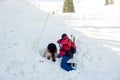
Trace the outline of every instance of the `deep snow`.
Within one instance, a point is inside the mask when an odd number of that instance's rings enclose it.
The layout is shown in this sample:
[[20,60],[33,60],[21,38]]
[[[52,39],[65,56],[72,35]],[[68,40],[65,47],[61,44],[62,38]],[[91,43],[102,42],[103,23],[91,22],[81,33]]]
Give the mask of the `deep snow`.
[[[74,0],[76,13],[62,14],[61,9],[63,3],[59,0],[53,1],[48,1],[42,2],[39,0],[33,0],[35,1],[29,0],[30,1],[24,0],[0,0],[0,65],[0,80],[37,80],[56,80],[54,79],[61,80],[120,80],[119,73],[120,75],[120,68],[119,70],[120,64],[120,36],[119,38],[120,31],[120,27],[119,4],[120,2],[117,0],[114,5],[104,6],[104,1],[94,0],[87,2],[90,0]],[[76,35],[77,54],[76,52],[75,57],[72,61],[76,61],[78,65],[76,71],[72,71],[68,72],[65,71],[60,68],[60,60],[62,59],[57,59],[57,62],[54,63],[42,57],[41,54],[43,54],[44,50],[49,43],[54,42],[57,46],[59,51],[59,47],[56,42],[61,36],[62,33],[66,33],[70,36],[72,34]],[[56,14],[51,14],[53,10]],[[97,4],[93,4],[93,2],[96,3]],[[53,7],[56,6],[56,8]]]

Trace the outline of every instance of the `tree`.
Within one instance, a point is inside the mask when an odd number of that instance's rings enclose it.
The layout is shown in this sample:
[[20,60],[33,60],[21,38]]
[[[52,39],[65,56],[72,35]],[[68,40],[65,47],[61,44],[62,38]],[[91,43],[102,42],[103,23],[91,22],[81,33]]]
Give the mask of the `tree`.
[[112,0],[105,0],[105,5],[110,5],[114,3],[114,1]]
[[73,0],[65,0],[64,3],[63,9],[63,13],[74,12],[75,12],[74,7]]

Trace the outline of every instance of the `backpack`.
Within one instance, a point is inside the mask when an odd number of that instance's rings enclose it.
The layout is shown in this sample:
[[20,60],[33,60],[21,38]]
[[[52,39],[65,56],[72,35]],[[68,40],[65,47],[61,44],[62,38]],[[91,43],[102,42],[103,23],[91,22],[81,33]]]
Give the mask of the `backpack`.
[[69,39],[69,44],[68,45],[70,46],[70,50],[73,54],[76,53],[76,48],[75,43],[70,40]]
[[66,55],[71,58],[73,58],[73,54],[76,53],[76,47],[74,42],[72,42],[69,38],[68,42],[69,40],[68,45],[69,48],[70,46],[70,50],[66,51]]

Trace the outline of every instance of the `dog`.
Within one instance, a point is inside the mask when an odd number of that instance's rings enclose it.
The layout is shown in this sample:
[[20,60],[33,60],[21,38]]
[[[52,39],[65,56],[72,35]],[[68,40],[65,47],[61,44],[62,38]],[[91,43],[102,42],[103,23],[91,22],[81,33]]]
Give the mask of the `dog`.
[[51,59],[54,63],[56,61],[57,53],[57,48],[55,44],[53,43],[49,43],[51,44],[48,44],[47,48],[44,54],[45,57],[49,60]]

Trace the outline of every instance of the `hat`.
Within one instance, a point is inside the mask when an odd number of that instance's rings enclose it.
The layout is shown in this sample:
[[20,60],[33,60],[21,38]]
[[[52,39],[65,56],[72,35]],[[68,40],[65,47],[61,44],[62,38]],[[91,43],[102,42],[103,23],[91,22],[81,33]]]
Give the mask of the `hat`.
[[64,33],[65,34],[62,34],[61,38],[62,36],[62,39],[66,36],[68,35]]

